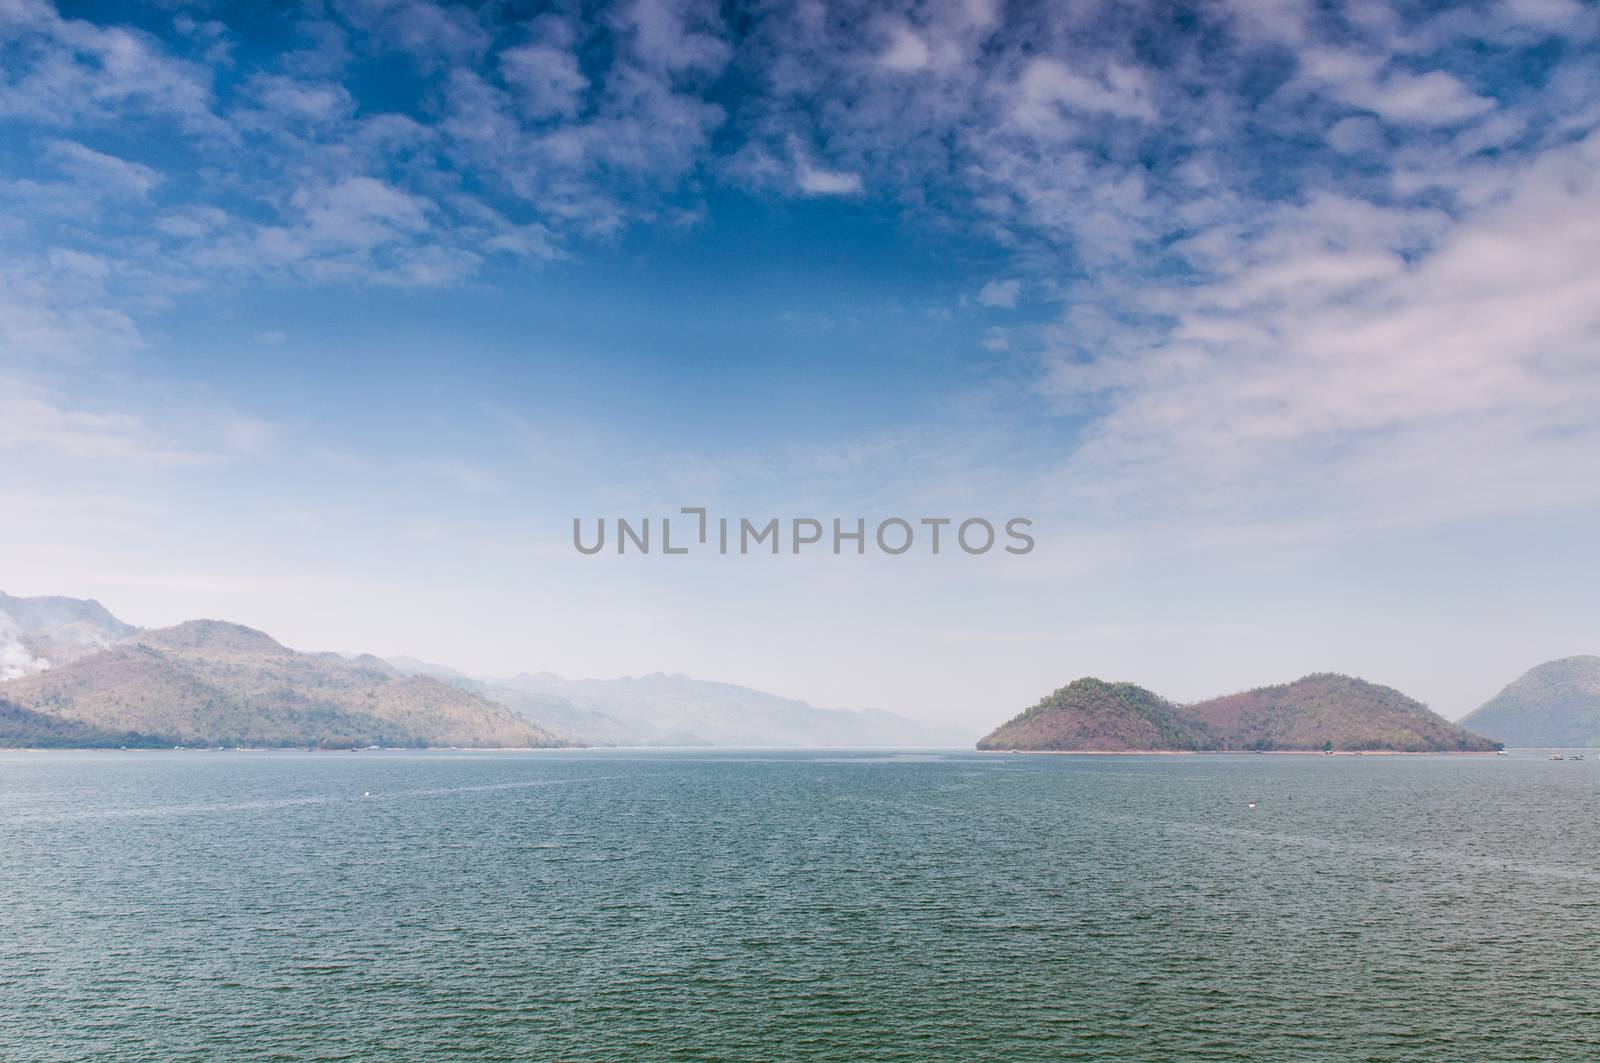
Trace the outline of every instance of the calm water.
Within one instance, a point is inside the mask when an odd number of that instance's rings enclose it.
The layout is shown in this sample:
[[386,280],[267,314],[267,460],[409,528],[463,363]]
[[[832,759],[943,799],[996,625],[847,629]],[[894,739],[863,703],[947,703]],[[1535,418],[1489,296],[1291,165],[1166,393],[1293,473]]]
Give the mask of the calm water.
[[1551,763],[1541,758],[1108,758],[690,753],[312,754],[200,753],[0,754],[0,1058],[404,1058],[428,1055],[614,1060],[1225,1059],[1600,1059],[1600,761]]

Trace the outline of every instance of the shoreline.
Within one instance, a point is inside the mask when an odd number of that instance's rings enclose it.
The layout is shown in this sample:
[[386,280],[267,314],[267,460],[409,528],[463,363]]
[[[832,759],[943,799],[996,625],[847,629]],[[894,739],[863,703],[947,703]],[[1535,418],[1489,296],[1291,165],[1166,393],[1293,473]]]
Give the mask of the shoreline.
[[1321,750],[1032,750],[1020,749],[982,749],[975,751],[982,754],[1022,755],[1121,756],[1200,756],[1241,755],[1339,757],[1374,756],[1447,756],[1492,757],[1498,755],[1498,751],[1407,751],[1385,750],[1335,750],[1330,752]]
[[[596,751],[621,752],[759,752],[928,752],[994,755],[1087,756],[1110,757],[1145,756],[1186,757],[1214,756],[1383,757],[1445,756],[1496,757],[1497,751],[1409,751],[1375,750],[1325,752],[1320,750],[1096,750],[1084,749],[1052,750],[909,747],[745,746],[571,746],[549,747],[385,747],[378,749],[309,749],[302,747],[158,747],[54,746],[50,747],[0,747],[0,754],[11,753],[206,753],[318,754],[337,755],[388,753],[550,753]],[[1590,752],[1593,747],[1517,747],[1524,752]]]

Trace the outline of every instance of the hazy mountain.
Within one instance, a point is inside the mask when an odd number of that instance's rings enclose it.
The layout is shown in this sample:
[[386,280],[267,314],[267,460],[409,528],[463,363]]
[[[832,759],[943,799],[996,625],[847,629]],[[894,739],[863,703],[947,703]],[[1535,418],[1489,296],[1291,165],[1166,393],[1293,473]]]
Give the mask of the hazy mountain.
[[432,678],[404,674],[374,656],[349,659],[333,654],[308,654],[291,651],[260,631],[219,621],[203,620],[140,633],[97,653],[0,684],[0,696],[20,707],[107,732],[158,735],[182,745],[352,745],[510,747],[560,745],[558,737],[482,697]]
[[1182,715],[1178,707],[1146,689],[1130,683],[1109,683],[1087,676],[1057,690],[978,742],[978,749],[1063,750],[1114,752],[1144,750],[1196,750],[1211,746],[1203,725]]
[[117,619],[97,601],[59,597],[15,597],[0,592],[0,682],[71,661],[106,648],[137,633],[138,629]]
[[544,671],[497,681],[497,686],[563,698],[580,711],[600,713],[633,728],[646,743],[746,747],[945,747],[969,744],[970,734],[929,725],[882,710],[821,709],[806,702],[736,685],[696,679],[680,674],[661,673],[607,680],[567,680]]
[[1590,748],[1600,746],[1600,656],[1585,656],[1558,659],[1534,667],[1460,722],[1475,732],[1494,735],[1514,747]]
[[1133,684],[1081,679],[1057,691],[980,741],[979,749],[1118,751],[1247,750],[1449,751],[1466,752],[1491,751],[1498,745],[1446,720],[1396,690],[1350,677],[1325,672],[1280,685],[1259,688],[1190,705],[1177,705]]
[[455,669],[406,656],[389,658],[388,664],[405,673],[429,676],[473,692],[507,707],[521,717],[538,722],[585,745],[705,745],[700,741],[673,742],[645,724],[627,722],[603,712],[579,708],[566,698],[559,695],[507,685],[499,681],[472,677]]
[[[469,687],[512,708],[595,744],[759,747],[954,747],[970,745],[971,733],[932,726],[881,710],[822,709],[804,702],[745,687],[662,673],[608,680],[570,680],[546,671],[503,678],[479,678]],[[398,666],[409,659],[394,659]]]

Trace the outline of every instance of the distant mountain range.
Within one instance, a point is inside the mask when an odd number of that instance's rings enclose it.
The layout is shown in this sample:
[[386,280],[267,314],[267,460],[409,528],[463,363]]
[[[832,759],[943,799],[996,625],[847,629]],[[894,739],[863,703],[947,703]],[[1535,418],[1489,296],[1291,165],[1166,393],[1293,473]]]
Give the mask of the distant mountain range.
[[1109,683],[1093,678],[1082,678],[1058,690],[982,739],[977,748],[988,750],[1070,751],[1312,751],[1481,752],[1494,750],[1499,744],[1451,723],[1396,690],[1343,675],[1321,673],[1290,682],[1180,706],[1132,683]]
[[[827,709],[746,687],[662,673],[608,680],[570,680],[546,671],[500,678],[476,676],[412,658],[296,652],[254,629],[208,619],[150,631],[122,622],[97,601],[60,597],[14,597],[0,592],[0,747],[163,746],[175,745],[544,747],[565,745],[835,748],[844,747],[954,748],[971,745],[971,734],[878,710]],[[1330,672],[1183,706],[1135,685],[1084,678],[1059,689],[979,741],[980,749],[1119,751],[1173,750],[1484,751],[1503,743],[1525,747],[1600,747],[1600,656],[1579,656],[1548,662],[1531,670],[1456,725],[1393,689]]]
[[526,673],[506,678],[471,677],[454,670],[404,657],[389,659],[394,667],[449,681],[494,700],[527,717],[545,722],[591,745],[758,747],[958,748],[971,746],[973,733],[930,725],[882,710],[822,709],[805,702],[746,687],[663,673],[607,680],[570,680],[549,672]]
[[96,601],[65,598],[18,598],[0,594],[0,746],[380,746],[534,747],[588,745],[831,747],[956,747],[970,745],[972,734],[932,727],[880,710],[829,710],[744,687],[661,674],[614,680],[567,680],[547,672],[488,680],[413,659],[296,652],[254,629],[207,619],[149,631],[121,622]]
[[1600,748],[1600,656],[1584,655],[1550,661],[1534,667],[1460,722],[1475,732],[1492,734],[1514,747],[1557,748]]

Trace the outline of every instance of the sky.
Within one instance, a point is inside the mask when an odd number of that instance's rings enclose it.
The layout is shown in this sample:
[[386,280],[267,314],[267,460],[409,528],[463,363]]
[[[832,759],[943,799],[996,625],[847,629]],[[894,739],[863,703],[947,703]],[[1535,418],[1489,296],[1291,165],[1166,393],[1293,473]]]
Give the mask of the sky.
[[[0,2],[0,590],[97,598],[128,622],[154,627],[204,615],[250,624],[299,649],[415,655],[483,675],[548,670],[579,678],[678,671],[811,700],[987,729],[1081,674],[1133,681],[1185,701],[1335,669],[1394,686],[1454,719],[1543,659],[1600,651],[1600,5],[1569,0],[1445,3],[730,3],[660,0],[565,4],[344,0],[283,4]],[[661,556],[577,553],[571,522],[669,516],[689,505],[748,519],[1030,518],[1032,552]]]

